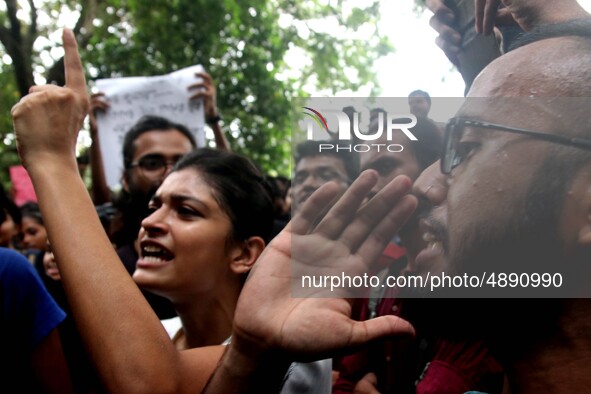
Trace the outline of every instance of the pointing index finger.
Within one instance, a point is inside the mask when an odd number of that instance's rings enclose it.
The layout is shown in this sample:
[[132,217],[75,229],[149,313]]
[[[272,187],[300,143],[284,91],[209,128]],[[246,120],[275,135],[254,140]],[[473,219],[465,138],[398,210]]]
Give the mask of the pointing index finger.
[[69,29],[64,29],[62,38],[63,42],[63,47],[65,52],[64,59],[64,63],[66,86],[80,94],[85,95],[87,94],[85,76],[84,72],[78,51],[78,47],[73,32]]

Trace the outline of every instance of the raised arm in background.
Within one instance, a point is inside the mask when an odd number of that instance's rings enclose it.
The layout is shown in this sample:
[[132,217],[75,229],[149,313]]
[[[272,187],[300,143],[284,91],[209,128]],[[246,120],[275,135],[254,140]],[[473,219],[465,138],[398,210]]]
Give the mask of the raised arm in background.
[[90,99],[89,124],[91,143],[89,150],[92,185],[92,197],[95,205],[100,205],[112,201],[112,194],[110,189],[107,184],[99,138],[96,117],[97,111],[105,111],[111,106],[105,98],[103,93],[94,93]]
[[195,75],[203,80],[198,83],[190,85],[188,89],[195,92],[190,98],[190,100],[199,99],[203,99],[204,107],[205,121],[211,128],[214,134],[215,143],[218,150],[231,151],[229,143],[219,124],[221,119],[217,107],[217,93],[215,85],[210,75],[206,72],[202,72]]

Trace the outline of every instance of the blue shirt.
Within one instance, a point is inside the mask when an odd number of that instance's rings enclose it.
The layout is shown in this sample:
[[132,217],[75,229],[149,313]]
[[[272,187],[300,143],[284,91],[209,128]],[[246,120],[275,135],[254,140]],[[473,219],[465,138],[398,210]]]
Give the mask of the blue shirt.
[[0,315],[0,340],[6,342],[1,348],[14,348],[20,353],[29,353],[54,329],[65,319],[66,315],[47,291],[34,268],[25,257],[15,251],[0,247],[0,302],[1,306]]

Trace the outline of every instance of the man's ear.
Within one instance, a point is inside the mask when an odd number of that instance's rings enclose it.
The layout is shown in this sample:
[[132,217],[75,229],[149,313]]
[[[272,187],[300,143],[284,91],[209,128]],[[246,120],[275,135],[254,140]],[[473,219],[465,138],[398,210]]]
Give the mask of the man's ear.
[[237,274],[243,274],[248,272],[261,254],[265,247],[265,242],[261,237],[253,236],[244,241],[236,243],[236,245],[232,247],[230,269]]

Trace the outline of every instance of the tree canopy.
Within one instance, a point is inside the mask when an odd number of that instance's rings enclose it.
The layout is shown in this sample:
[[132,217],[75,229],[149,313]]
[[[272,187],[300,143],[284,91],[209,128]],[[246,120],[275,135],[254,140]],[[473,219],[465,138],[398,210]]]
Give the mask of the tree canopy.
[[212,76],[218,89],[218,105],[224,121],[223,127],[233,148],[255,160],[266,171],[288,175],[290,162],[291,99],[309,94],[310,89],[332,92],[368,86],[377,91],[372,65],[376,59],[392,50],[387,40],[379,35],[376,28],[380,5],[376,0],[363,8],[349,6],[350,1],[254,0],[249,2],[201,0],[0,0],[0,155],[0,181],[7,182],[7,165],[17,163],[9,110],[36,80],[63,84],[62,52],[59,46],[59,28],[66,26],[73,28],[78,39],[89,82],[99,78],[158,75],[196,64],[202,64]]

